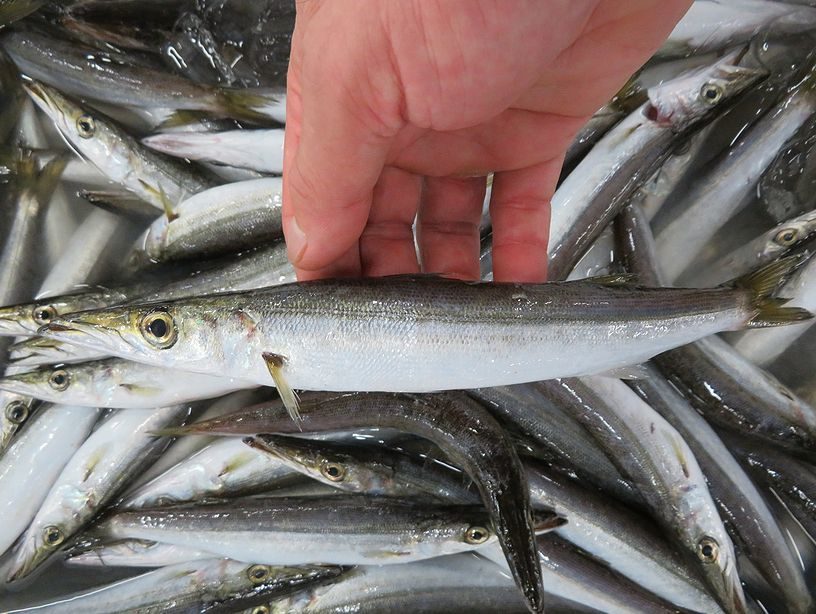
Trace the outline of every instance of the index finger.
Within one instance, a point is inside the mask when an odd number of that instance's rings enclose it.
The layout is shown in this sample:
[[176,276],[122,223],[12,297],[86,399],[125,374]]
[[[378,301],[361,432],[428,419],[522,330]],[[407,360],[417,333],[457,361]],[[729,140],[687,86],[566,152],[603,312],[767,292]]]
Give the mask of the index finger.
[[[318,13],[310,17],[307,28],[296,44],[303,45],[298,54],[299,64],[290,72],[291,88],[298,90],[292,101],[293,126],[287,125],[287,142],[283,191],[283,221],[290,259],[297,269],[331,274],[333,264],[356,244],[365,227],[372,201],[374,187],[383,169],[391,139],[398,129],[397,125],[386,126],[381,119],[385,116],[399,117],[391,111],[396,108],[389,99],[399,96],[396,80],[389,87],[387,78],[371,84],[371,55],[363,47],[371,41],[347,36],[348,30],[317,21],[327,16]],[[336,5],[327,3],[320,6],[329,9]],[[289,132],[298,133],[291,141]],[[379,72],[387,75],[387,67]]]

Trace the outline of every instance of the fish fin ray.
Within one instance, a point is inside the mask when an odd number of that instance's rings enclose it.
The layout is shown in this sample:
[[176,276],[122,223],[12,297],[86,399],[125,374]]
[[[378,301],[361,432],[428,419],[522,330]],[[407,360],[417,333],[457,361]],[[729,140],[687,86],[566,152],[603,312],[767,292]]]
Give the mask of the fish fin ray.
[[290,387],[283,374],[283,369],[286,363],[286,357],[273,353],[264,352],[262,356],[278,391],[280,397],[290,416],[295,423],[299,425],[303,422],[299,410],[299,400],[295,391]]

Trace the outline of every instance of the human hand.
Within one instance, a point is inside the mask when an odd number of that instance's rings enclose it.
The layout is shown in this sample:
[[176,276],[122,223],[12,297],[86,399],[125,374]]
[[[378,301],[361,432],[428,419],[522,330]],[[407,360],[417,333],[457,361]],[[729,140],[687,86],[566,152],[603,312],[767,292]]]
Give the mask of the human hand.
[[422,271],[478,280],[479,228],[487,172],[495,172],[491,198],[494,280],[536,282],[545,280],[550,205],[565,151],[579,129],[657,49],[692,2],[685,0],[374,0],[299,0],[289,69],[284,170],[283,219],[289,255],[301,279],[346,276],[374,276],[419,272],[412,228],[415,216]]

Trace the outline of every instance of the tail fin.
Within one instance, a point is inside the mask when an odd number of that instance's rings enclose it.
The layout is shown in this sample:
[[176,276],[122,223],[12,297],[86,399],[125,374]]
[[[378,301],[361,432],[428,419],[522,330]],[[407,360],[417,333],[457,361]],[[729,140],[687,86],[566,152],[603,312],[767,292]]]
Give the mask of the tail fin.
[[732,281],[727,285],[748,290],[752,293],[752,300],[757,312],[747,323],[747,327],[752,328],[770,327],[795,323],[811,319],[815,316],[805,309],[794,307],[784,307],[789,299],[779,298],[775,296],[782,286],[803,263],[805,259],[799,256],[790,256],[778,260]]
[[268,105],[277,102],[277,96],[265,95],[252,90],[223,88],[219,92],[221,107],[226,116],[231,118],[264,124],[275,122],[270,116],[263,112],[263,108]]

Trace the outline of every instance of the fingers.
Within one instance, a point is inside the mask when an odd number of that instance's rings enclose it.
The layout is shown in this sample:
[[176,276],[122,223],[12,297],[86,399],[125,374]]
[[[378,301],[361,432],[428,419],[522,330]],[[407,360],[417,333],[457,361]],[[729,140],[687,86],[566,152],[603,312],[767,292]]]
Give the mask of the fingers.
[[447,132],[427,131],[418,134],[406,129],[399,137],[394,147],[400,150],[391,163],[422,174],[430,174],[434,176],[486,174],[495,170],[509,170],[523,168],[556,157],[566,150],[572,139],[587,120],[586,116],[575,117],[544,113],[521,109],[508,109],[494,118],[480,125],[465,129]]
[[359,244],[355,242],[346,252],[333,259],[329,266],[310,270],[296,268],[297,277],[299,281],[305,281],[329,278],[348,278],[359,277],[362,271],[359,250]]
[[422,178],[409,172],[386,166],[374,190],[373,201],[367,225],[360,239],[360,257],[363,275],[374,277],[406,273],[418,273],[419,271],[413,232],[413,225],[419,203],[422,186]]
[[549,235],[550,201],[555,189],[561,165],[561,157],[522,169],[498,173],[494,176],[490,206],[493,234],[493,264],[494,280],[539,283],[545,281],[547,274],[547,250]]
[[308,19],[308,27],[296,41],[300,47],[292,52],[298,59],[297,72],[293,82],[298,90],[291,106],[296,124],[291,131],[296,137],[286,142],[283,194],[283,221],[289,256],[298,271],[321,271],[324,275],[335,276],[348,269],[349,261],[340,262],[341,257],[348,259],[356,247],[371,208],[374,187],[383,168],[392,130],[396,132],[398,97],[385,79],[373,77],[369,38],[352,36],[356,29],[333,27],[333,20],[342,18],[335,3],[320,3]]
[[423,271],[431,273],[441,273],[461,279],[479,280],[479,228],[486,185],[485,177],[469,178],[427,178],[417,221],[417,236],[421,254]]

